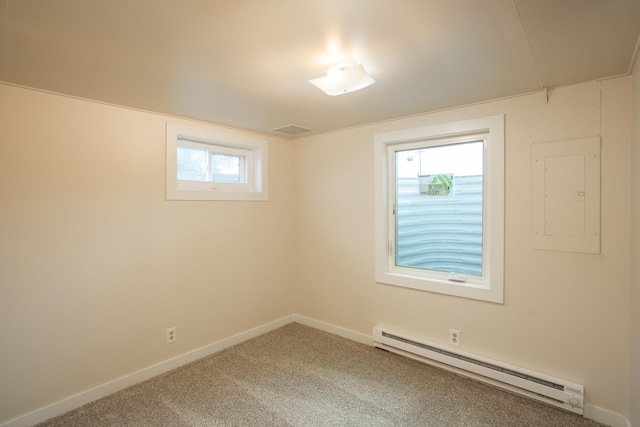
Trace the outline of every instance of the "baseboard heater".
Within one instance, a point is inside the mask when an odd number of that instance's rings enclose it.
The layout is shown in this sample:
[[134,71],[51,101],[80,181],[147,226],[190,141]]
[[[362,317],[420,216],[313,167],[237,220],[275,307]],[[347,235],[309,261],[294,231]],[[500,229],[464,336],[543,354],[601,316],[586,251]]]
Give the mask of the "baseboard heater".
[[373,338],[374,346],[478,380],[567,410],[582,415],[584,411],[584,386],[577,384],[479,356],[458,351],[454,351],[450,348],[431,343],[377,327],[373,331]]

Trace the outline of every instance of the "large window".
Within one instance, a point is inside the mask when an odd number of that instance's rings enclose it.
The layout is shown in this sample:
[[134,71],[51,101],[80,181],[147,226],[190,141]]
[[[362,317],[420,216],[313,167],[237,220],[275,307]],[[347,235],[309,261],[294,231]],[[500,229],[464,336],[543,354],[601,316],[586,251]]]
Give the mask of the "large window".
[[240,135],[223,133],[213,129],[180,126],[168,123],[167,128],[167,198],[171,200],[267,200],[267,145],[266,141]]
[[503,116],[484,118],[376,135],[376,281],[389,284],[496,302],[503,302],[503,257],[504,153]]

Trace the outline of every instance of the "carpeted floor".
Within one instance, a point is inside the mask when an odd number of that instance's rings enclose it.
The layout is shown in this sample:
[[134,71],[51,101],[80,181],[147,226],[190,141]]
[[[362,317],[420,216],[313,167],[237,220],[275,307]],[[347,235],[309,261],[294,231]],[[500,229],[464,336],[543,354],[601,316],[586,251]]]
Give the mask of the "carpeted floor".
[[421,363],[298,324],[292,323],[274,331],[235,346],[45,422],[40,427],[67,426],[390,426],[559,426],[565,427],[601,425],[576,415],[476,382]]

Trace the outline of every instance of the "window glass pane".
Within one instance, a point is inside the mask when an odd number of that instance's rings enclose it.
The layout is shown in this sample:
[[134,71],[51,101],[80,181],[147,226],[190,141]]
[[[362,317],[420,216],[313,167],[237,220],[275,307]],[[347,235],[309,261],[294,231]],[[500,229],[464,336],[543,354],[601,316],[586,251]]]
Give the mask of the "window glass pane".
[[188,147],[178,147],[177,152],[177,174],[178,180],[183,180],[226,183],[244,183],[245,157],[241,156],[217,153],[204,149],[200,149]]
[[396,151],[396,265],[398,266],[482,276],[483,218],[483,141],[472,142]]
[[178,180],[207,181],[207,151],[183,147],[177,147],[177,172]]
[[243,182],[241,175],[241,157],[237,156],[211,153],[211,161],[212,181],[216,182],[235,183],[239,183]]

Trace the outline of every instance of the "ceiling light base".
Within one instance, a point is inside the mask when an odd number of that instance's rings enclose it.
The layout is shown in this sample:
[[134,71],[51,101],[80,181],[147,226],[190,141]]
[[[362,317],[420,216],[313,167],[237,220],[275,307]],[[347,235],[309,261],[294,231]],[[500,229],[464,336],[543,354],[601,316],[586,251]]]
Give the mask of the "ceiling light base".
[[375,80],[367,74],[362,64],[356,65],[350,62],[343,62],[331,68],[326,76],[309,80],[310,83],[317,87],[328,95],[335,96],[344,94],[362,89],[376,82]]

